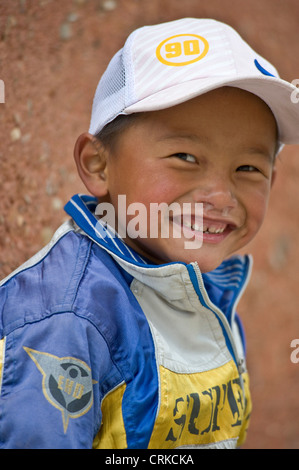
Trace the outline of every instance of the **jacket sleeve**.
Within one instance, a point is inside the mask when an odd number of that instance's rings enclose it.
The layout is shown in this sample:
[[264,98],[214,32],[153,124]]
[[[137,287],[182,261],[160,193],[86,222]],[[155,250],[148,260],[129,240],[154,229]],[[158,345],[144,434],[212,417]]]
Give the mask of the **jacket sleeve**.
[[91,448],[93,440],[101,425],[101,401],[110,388],[120,383],[120,378],[112,362],[105,339],[91,321],[86,318],[82,318],[73,312],[58,312],[37,321],[32,318],[23,326],[14,325],[10,332],[1,339],[2,366],[0,370],[1,387],[0,404],[0,447],[10,449],[72,449]]

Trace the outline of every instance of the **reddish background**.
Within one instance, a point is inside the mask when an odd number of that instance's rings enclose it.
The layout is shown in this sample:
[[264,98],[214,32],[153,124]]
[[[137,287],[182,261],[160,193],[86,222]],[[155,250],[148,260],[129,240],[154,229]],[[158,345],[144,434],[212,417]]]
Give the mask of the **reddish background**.
[[[36,0],[2,0],[0,4],[0,78],[5,82],[5,104],[0,104],[0,173],[1,177],[0,218],[0,278],[6,275],[42,247],[65,218],[62,205],[75,193],[85,191],[77,176],[72,157],[74,143],[78,135],[88,129],[91,104],[97,82],[113,53],[121,47],[124,39],[134,29],[142,25],[175,19],[184,16],[210,17],[224,21],[236,28],[252,47],[275,64],[282,77],[290,81],[299,77],[299,0]],[[255,258],[253,277],[238,309],[247,330],[248,359],[254,408],[246,448],[260,448],[275,449],[299,448],[299,364],[290,362],[291,340],[299,337],[299,320],[298,303],[299,295],[298,274],[299,252],[297,233],[299,218],[299,147],[292,146],[284,149],[278,164],[278,177],[272,193],[268,216],[258,238],[248,248]]]

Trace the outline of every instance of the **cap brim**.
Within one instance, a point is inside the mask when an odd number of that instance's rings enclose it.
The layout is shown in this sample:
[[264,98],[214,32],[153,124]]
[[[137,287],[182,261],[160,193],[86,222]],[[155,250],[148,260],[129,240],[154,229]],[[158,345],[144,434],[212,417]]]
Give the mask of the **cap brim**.
[[281,79],[269,76],[251,77],[246,76],[233,80],[229,80],[225,77],[197,79],[182,83],[160,91],[133,104],[124,109],[124,114],[130,114],[140,112],[156,111],[177,105],[191,99],[218,88],[225,86],[231,86],[243,89],[256,95],[262,99],[269,107],[275,116],[278,127],[279,135],[279,141],[284,144],[299,144],[299,102],[297,102],[299,97],[299,90],[293,85]]

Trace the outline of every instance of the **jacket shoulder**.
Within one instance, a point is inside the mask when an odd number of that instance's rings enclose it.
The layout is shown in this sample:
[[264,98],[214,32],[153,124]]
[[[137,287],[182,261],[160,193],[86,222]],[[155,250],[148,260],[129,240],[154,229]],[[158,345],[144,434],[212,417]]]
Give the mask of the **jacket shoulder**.
[[74,231],[72,225],[68,222],[59,228],[48,245],[47,245],[0,283],[0,308],[2,336],[8,334],[11,330],[30,322],[37,321],[62,309],[70,309],[76,290],[84,271],[89,255],[91,244],[90,240]]

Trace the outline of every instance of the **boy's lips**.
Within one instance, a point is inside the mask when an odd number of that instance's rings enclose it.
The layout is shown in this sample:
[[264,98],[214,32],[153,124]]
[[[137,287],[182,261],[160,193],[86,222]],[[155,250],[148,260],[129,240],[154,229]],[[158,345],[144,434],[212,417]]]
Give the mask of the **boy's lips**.
[[171,220],[172,223],[180,227],[183,233],[189,236],[202,237],[203,241],[206,242],[217,243],[221,241],[225,238],[234,230],[237,228],[237,224],[233,221],[226,218],[222,220],[223,219],[216,219],[204,217],[202,218],[189,215],[189,217],[176,217],[174,216]]

